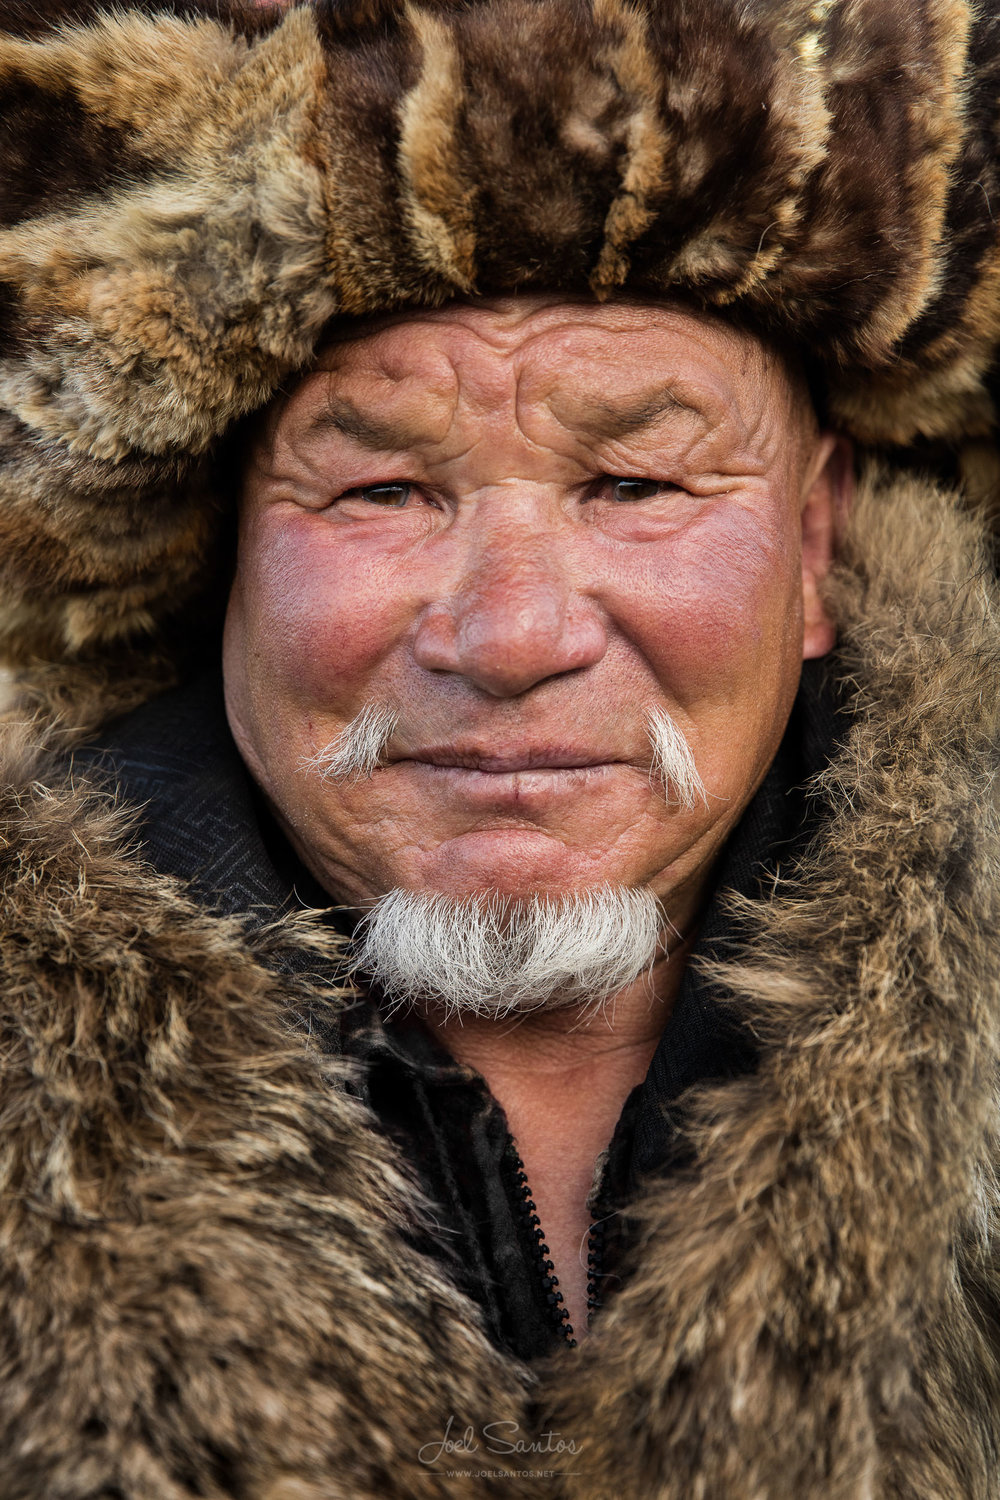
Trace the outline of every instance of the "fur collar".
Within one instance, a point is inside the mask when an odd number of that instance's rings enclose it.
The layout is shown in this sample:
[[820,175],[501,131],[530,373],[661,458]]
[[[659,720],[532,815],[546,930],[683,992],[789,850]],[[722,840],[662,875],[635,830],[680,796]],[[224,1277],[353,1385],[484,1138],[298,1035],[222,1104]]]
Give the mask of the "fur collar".
[[590,1474],[575,1495],[840,1498],[996,1495],[998,1427],[994,1248],[998,986],[998,847],[994,794],[998,705],[996,597],[974,524],[928,488],[906,480],[868,487],[860,499],[833,596],[841,628],[841,667],[854,692],[855,728],[823,782],[836,810],[795,877],[753,916],[757,935],[726,977],[762,1045],[759,1073],[701,1094],[691,1115],[698,1172],[652,1188],[640,1208],[646,1229],[638,1269],[552,1405],[557,1425],[588,1431]]
[[[834,810],[797,874],[752,912],[755,935],[726,978],[762,1045],[758,1074],[698,1092],[689,1117],[697,1168],[649,1189],[638,1207],[645,1233],[634,1273],[582,1347],[526,1372],[490,1349],[474,1311],[415,1249],[408,1230],[425,1208],[339,1075],[286,1020],[320,984],[269,967],[275,945],[330,941],[302,924],[248,937],[234,920],[206,917],[175,884],[144,869],[129,848],[125,814],[43,773],[10,744],[0,811],[0,1100],[0,1490],[12,1497],[107,1495],[317,1500],[510,1494],[510,1482],[482,1472],[511,1466],[552,1470],[543,1493],[572,1500],[883,1499],[999,1495],[1000,1396],[993,1231],[1000,966],[995,778],[1000,639],[979,525],[925,483],[873,479],[863,488],[833,591],[842,631],[841,668],[854,693],[854,730],[823,783]],[[449,1421],[473,1441],[428,1463]],[[535,1453],[500,1453],[515,1428],[493,1425],[514,1422]]]

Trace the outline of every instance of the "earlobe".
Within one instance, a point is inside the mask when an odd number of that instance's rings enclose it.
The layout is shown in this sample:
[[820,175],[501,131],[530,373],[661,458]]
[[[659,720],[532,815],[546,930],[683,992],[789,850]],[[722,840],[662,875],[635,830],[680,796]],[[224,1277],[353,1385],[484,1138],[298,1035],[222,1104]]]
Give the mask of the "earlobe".
[[803,635],[803,659],[821,658],[832,649],[836,638],[836,627],[827,610],[822,595],[822,587],[835,556],[837,539],[848,514],[853,493],[853,451],[849,440],[831,433],[822,433],[818,441],[805,479],[801,517],[802,539]]

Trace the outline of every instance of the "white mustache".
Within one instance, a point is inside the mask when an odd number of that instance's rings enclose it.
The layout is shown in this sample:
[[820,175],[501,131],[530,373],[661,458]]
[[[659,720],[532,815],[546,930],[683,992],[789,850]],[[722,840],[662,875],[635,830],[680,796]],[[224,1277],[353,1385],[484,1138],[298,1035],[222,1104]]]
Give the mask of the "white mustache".
[[[399,713],[383,705],[369,703],[328,743],[302,762],[302,769],[330,782],[364,779],[385,764],[385,752],[399,724]],[[707,807],[708,795],[686,737],[665,709],[657,707],[647,711],[645,727],[652,749],[651,779],[659,780],[668,804],[691,812],[700,801]]]
[[699,802],[708,808],[708,794],[695,762],[694,755],[684,734],[668,713],[663,708],[654,708],[647,711],[645,728],[651,742],[653,752],[651,776],[659,780],[665,792],[668,805],[674,803],[685,811],[692,811]]
[[398,724],[399,715],[383,705],[369,704],[330,741],[302,763],[302,769],[316,774],[325,781],[358,780],[369,776],[382,765],[385,751]]

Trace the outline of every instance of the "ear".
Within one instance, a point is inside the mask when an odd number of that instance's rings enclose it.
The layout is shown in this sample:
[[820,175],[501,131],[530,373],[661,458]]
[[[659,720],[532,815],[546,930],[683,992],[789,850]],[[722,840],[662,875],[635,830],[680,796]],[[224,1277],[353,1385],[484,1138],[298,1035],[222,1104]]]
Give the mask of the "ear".
[[853,451],[848,439],[825,431],[818,439],[807,469],[802,491],[801,525],[802,531],[803,659],[821,657],[831,650],[835,642],[836,630],[822,599],[822,586],[834,558],[836,540],[848,513],[853,495],[854,476]]

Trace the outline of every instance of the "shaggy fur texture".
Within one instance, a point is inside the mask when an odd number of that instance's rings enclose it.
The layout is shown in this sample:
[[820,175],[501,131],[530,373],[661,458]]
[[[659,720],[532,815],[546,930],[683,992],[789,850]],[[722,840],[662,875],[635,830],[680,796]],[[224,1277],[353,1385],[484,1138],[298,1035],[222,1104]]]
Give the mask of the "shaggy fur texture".
[[[761,1070],[691,1102],[692,1170],[645,1193],[636,1271],[581,1348],[528,1375],[490,1349],[472,1309],[417,1247],[422,1204],[387,1144],[291,1018],[344,1003],[320,978],[325,937],[306,926],[260,934],[207,916],[130,852],[123,813],[56,778],[12,729],[0,765],[0,1464],[3,1500],[362,1500],[511,1493],[511,1483],[479,1476],[482,1455],[418,1462],[447,1423],[560,1430],[579,1452],[538,1490],[576,1500],[999,1500],[1000,1488],[1000,1268],[997,1263],[1000,861],[994,801],[1000,707],[1000,634],[982,524],[928,484],[896,477],[867,485],[834,587],[842,672],[857,697],[852,737],[825,780],[832,815],[798,874],[747,916],[755,932],[728,977],[763,1050]],[[960,444],[965,471],[996,506],[994,367],[1000,300],[996,221],[1000,14],[968,0],[422,0],[330,0],[286,12],[219,3],[0,0],[0,651],[70,739],[166,684],[212,625],[228,544],[233,430],[310,360],[331,318],[523,288],[687,298],[807,351],[838,422],[864,444]]]
[[999,607],[978,524],[929,487],[901,480],[863,494],[833,594],[844,642],[837,665],[856,697],[853,734],[819,790],[834,810],[799,871],[749,914],[757,931],[729,972],[734,998],[762,1043],[760,1073],[700,1093],[691,1107],[692,1171],[651,1189],[634,1209],[645,1227],[634,1274],[582,1346],[527,1376],[487,1348],[474,1311],[411,1245],[421,1206],[385,1143],[287,1016],[335,1010],[342,1000],[318,980],[272,973],[274,949],[324,941],[308,927],[254,936],[198,912],[172,883],[147,873],[129,850],[121,813],[7,755],[0,818],[0,869],[5,895],[0,938],[0,1490],[7,1500],[216,1496],[279,1500],[510,1494],[509,1482],[442,1472],[483,1463],[482,1453],[423,1465],[416,1455],[455,1415],[455,1430],[513,1420],[524,1437],[555,1429],[578,1447],[571,1461],[519,1460],[567,1471],[531,1486],[567,1500],[734,1500],[957,1500],[1000,1497],[1000,1268],[997,1264],[996,1079],[1000,1048],[1000,845],[993,794],[1000,699]]
[[533,287],[607,295],[676,296],[732,315],[811,354],[838,422],[865,443],[992,441],[995,415],[988,382],[1000,321],[996,142],[1000,94],[1000,14],[965,0],[707,0],[683,5],[654,0],[364,0],[280,9],[161,0],[103,8],[93,0],[0,3],[0,652],[13,662],[72,660],[97,675],[112,650],[126,675],[142,677],[145,643],[174,655],[198,632],[227,534],[215,499],[227,489],[223,436],[310,359],[331,317]]
[[238,925],[202,915],[175,886],[149,873],[128,850],[124,816],[78,788],[42,786],[7,744],[0,801],[0,1099],[0,1491],[7,1500],[153,1500],[240,1496],[260,1500],[373,1500],[418,1493],[436,1496],[492,1493],[491,1486],[421,1474],[416,1455],[459,1407],[481,1422],[519,1416],[520,1377],[488,1347],[473,1310],[410,1245],[426,1209],[336,1072],[294,1032],[294,1013],[330,1014],[341,1001],[337,992],[269,970],[276,947],[329,946],[320,932],[289,929],[248,940]]
[[744,913],[755,932],[739,961],[725,970],[737,1004],[764,1046],[759,1074],[700,1094],[691,1112],[690,1136],[699,1165],[689,1178],[655,1186],[638,1208],[645,1229],[635,1275],[578,1357],[549,1416],[567,1430],[590,1422],[589,1475],[570,1494],[592,1500],[614,1493],[624,1500],[794,1496],[830,1500],[983,1500],[1000,1495],[1000,1267],[997,1250],[997,1066],[1000,1059],[1000,851],[995,794],[1000,703],[1000,639],[995,586],[976,526],[919,485],[898,481],[863,495],[831,594],[842,635],[837,667],[853,690],[855,721],[847,746],[823,779],[833,815],[799,870],[767,903]]

